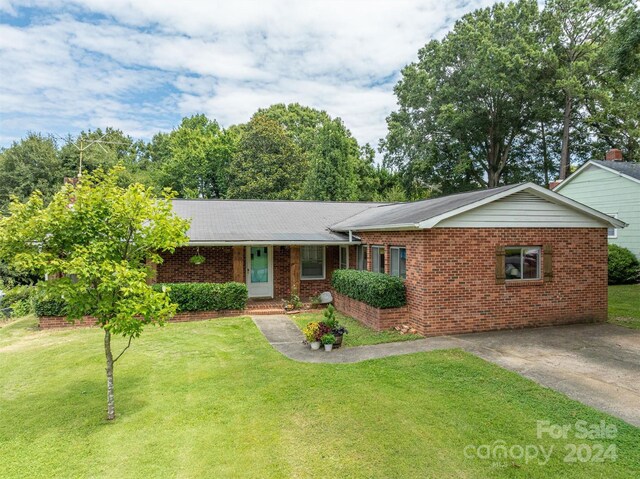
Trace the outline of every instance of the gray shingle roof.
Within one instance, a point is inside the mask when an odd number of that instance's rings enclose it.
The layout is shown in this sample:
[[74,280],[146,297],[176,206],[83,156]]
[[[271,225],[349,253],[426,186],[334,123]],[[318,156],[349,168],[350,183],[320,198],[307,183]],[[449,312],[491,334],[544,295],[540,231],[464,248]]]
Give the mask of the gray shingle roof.
[[640,163],[631,162],[615,161],[592,160],[592,162],[614,170],[636,179],[640,180]]
[[396,203],[369,208],[353,216],[330,226],[335,231],[344,231],[381,226],[387,227],[394,226],[409,226],[440,215],[518,186],[517,184],[500,187],[451,195],[408,203]]
[[343,220],[371,207],[379,206],[381,203],[353,202],[272,201],[260,200],[194,200],[174,199],[173,204],[174,210],[179,216],[192,219],[191,227],[188,233],[191,242],[246,242],[255,241],[284,242],[346,242],[349,238],[344,234],[329,230],[329,225]]

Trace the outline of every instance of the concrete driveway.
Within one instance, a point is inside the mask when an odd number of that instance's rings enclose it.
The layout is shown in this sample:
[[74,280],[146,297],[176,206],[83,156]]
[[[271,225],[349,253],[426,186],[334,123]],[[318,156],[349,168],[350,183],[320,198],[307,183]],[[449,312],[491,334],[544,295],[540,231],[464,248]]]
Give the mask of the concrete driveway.
[[543,385],[564,393],[574,399],[618,417],[640,428],[640,331],[607,324],[592,325],[578,325],[460,335],[455,336],[462,348],[487,360],[514,371]]

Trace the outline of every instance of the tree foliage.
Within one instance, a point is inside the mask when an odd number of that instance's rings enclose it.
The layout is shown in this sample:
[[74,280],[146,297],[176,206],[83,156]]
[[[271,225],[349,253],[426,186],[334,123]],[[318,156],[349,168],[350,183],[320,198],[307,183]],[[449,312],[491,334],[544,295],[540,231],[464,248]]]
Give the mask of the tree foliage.
[[155,135],[147,151],[154,166],[156,185],[160,188],[169,187],[175,190],[182,198],[224,198],[227,192],[229,164],[235,150],[235,135],[222,129],[215,120],[209,120],[204,114],[184,118],[179,127],[168,133],[160,133]]
[[0,219],[0,259],[16,270],[50,276],[48,281],[40,284],[48,296],[65,299],[65,311],[71,321],[92,315],[104,332],[105,355],[107,360],[108,412],[107,417],[112,420],[115,416],[113,389],[113,365],[119,356],[114,359],[111,350],[111,338],[114,334],[136,339],[147,324],[161,324],[176,312],[165,292],[155,291],[146,283],[150,273],[146,262],[162,263],[160,252],[172,252],[187,241],[186,232],[190,224],[173,213],[169,195],[157,199],[150,188],[135,184],[124,187],[118,186],[123,169],[119,166],[107,173],[97,170],[94,175],[87,173],[77,185],[67,185],[54,195],[50,203],[45,205],[42,194],[36,190],[24,204],[16,200],[9,207],[10,215]]
[[603,157],[605,150],[613,147],[622,148],[626,159],[636,160],[640,136],[638,104],[640,57],[640,37],[638,12],[629,0],[550,0],[541,12],[536,1],[521,0],[475,11],[463,17],[443,39],[429,42],[419,53],[418,61],[405,67],[395,90],[400,108],[387,119],[389,133],[381,145],[387,165],[400,170],[408,194],[417,179],[426,188],[444,193],[520,181],[547,183],[558,174],[563,178],[570,170],[570,163]]

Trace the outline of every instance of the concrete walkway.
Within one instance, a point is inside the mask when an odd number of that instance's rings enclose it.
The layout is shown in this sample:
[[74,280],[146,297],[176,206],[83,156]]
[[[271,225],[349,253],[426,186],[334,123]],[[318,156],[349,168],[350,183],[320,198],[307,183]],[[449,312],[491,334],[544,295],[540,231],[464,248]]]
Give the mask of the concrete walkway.
[[254,316],[253,320],[274,348],[293,360],[312,363],[351,363],[390,356],[445,349],[460,348],[498,365],[516,372],[542,385],[559,391],[574,399],[618,417],[640,428],[640,331],[607,324],[577,325],[435,337],[426,339],[338,349],[329,353],[323,351],[312,351],[302,343],[303,335],[296,325],[285,315],[269,316]]

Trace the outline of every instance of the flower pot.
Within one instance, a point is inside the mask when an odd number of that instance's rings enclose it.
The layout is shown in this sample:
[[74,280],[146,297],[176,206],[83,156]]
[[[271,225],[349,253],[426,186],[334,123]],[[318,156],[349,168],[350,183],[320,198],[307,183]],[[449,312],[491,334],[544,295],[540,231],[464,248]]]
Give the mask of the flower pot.
[[343,338],[343,335],[336,334],[334,333],[336,340],[333,346],[337,349],[337,348],[341,347],[342,342]]
[[331,351],[332,351],[333,347],[333,344],[326,344],[324,345],[325,351],[328,351],[326,352]]
[[310,343],[312,351],[313,350],[319,350],[321,345],[320,341],[315,341]]

